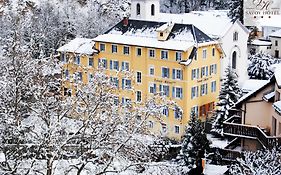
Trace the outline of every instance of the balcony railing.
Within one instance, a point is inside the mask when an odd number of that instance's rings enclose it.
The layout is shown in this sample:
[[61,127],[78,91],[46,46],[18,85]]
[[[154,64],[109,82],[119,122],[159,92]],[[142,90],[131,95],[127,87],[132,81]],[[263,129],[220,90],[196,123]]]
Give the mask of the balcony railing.
[[237,116],[234,116],[230,118],[223,123],[223,131],[225,135],[238,136],[238,137],[247,138],[258,139],[265,147],[270,148],[281,144],[281,137],[269,136],[267,136],[263,130],[257,126],[254,126],[241,124],[241,117]]

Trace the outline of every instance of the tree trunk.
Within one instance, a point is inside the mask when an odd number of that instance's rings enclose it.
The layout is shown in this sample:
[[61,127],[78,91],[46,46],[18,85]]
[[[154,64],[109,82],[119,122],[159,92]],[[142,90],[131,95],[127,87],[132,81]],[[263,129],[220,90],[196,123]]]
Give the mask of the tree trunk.
[[80,175],[82,171],[86,165],[84,162],[80,167],[77,172],[77,175]]
[[52,175],[52,169],[53,161],[53,157],[51,157],[47,159],[47,171],[46,175]]

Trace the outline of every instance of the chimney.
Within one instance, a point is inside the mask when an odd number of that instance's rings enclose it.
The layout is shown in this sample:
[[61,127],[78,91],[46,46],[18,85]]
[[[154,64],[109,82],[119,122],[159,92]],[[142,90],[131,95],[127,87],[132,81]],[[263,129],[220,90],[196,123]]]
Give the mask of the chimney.
[[129,21],[128,17],[123,17],[123,25],[124,27],[128,26]]

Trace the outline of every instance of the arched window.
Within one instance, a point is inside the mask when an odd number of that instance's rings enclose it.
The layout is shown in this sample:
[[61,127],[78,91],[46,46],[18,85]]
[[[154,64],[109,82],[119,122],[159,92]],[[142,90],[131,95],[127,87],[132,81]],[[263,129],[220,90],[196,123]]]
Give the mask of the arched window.
[[235,50],[232,55],[232,68],[235,69],[236,69],[237,53]]
[[153,3],[151,6],[151,16],[154,16],[155,14],[155,5]]
[[136,8],[137,12],[136,10],[137,15],[140,15],[140,5],[141,4],[137,3]]

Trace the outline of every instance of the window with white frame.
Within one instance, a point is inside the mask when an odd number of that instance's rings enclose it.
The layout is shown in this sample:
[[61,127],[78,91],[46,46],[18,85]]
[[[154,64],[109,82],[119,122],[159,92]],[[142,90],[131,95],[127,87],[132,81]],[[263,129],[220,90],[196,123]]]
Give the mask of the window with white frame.
[[106,58],[101,58],[97,61],[99,62],[99,67],[102,68],[107,69],[107,62]]
[[110,77],[111,82],[114,87],[119,88],[119,79],[116,77]]
[[192,69],[192,71],[191,76],[192,74],[191,78],[192,80],[197,79],[199,79],[199,68],[195,68],[197,69]]
[[210,66],[210,75],[218,73],[217,72],[217,65],[215,64],[211,65]]
[[148,126],[149,128],[153,128],[154,126],[154,125],[153,121],[148,121]]
[[121,66],[121,70],[124,71],[129,71],[129,62],[122,62]]
[[162,113],[163,115],[167,117],[169,116],[169,109],[166,105],[164,108],[163,106]]
[[199,89],[198,86],[195,86],[191,88],[191,99],[193,99],[197,97],[198,97],[198,93]]
[[149,71],[149,75],[155,75],[155,70],[154,66],[150,66]]
[[101,52],[105,52],[105,44],[104,43],[100,43],[100,50]]
[[117,45],[112,44],[112,53],[117,53]]
[[175,125],[174,130],[175,133],[178,134],[180,133],[180,126]]
[[167,133],[167,125],[163,123],[161,124],[162,128],[162,133]]
[[154,58],[155,56],[155,50],[153,49],[149,49],[149,57]]
[[77,80],[82,81],[82,72],[77,72],[76,76],[77,74]]
[[182,59],[182,52],[176,52],[176,61],[181,61]]
[[65,55],[62,51],[60,54],[60,58],[61,62],[66,62]]
[[216,81],[212,81],[211,84],[211,90],[212,94],[214,92],[216,92]]
[[122,104],[123,106],[130,105],[131,105],[131,99],[124,97],[122,97]]
[[113,99],[113,104],[116,106],[120,105],[119,104],[119,99],[116,95]]
[[142,54],[142,49],[140,48],[136,48],[136,54],[137,56],[141,56]]
[[201,78],[205,77],[203,76],[208,76],[208,66],[205,66],[201,68]]
[[68,81],[69,77],[69,70],[67,68],[65,71],[65,79],[67,79]]
[[110,60],[110,69],[113,70],[117,70],[118,72],[119,68],[119,62],[115,60]]
[[183,74],[182,70],[178,69],[173,69],[172,72],[172,78],[175,79],[182,80],[183,78]]
[[198,116],[198,112],[199,110],[198,106],[193,106],[191,109],[191,113],[192,112],[196,115],[194,116]]
[[174,111],[174,115],[175,119],[181,119],[182,117],[182,113],[179,107],[175,107]]
[[76,55],[75,58],[75,63],[78,65],[80,65],[80,55]]
[[164,85],[160,84],[159,86],[159,90],[161,93],[161,94],[166,96],[169,97],[169,85]]
[[207,95],[207,83],[203,84],[201,86],[201,96],[206,95]]
[[162,50],[161,53],[161,59],[163,59],[167,60],[168,58],[168,51],[164,50]]
[[130,50],[129,46],[124,46],[123,49],[123,54],[125,55],[129,55],[130,51]]
[[203,49],[203,54],[202,52],[203,58],[204,59],[208,58],[207,57],[207,49]]
[[137,102],[141,102],[142,100],[142,96],[141,91],[136,91],[136,100]]
[[162,78],[169,78],[169,68],[165,67],[162,67]]
[[172,94],[174,98],[178,98],[182,99],[183,95],[183,89],[180,87],[173,87],[172,90]]
[[129,79],[124,79],[123,77],[122,82],[122,89],[131,89],[131,80]]
[[156,84],[155,83],[151,83],[149,86],[149,93],[155,94],[156,92]]
[[93,62],[94,64],[93,59],[94,58],[88,58],[88,64],[89,66],[93,66]]
[[141,83],[142,81],[142,76],[141,72],[138,71],[136,74],[136,77],[137,83]]
[[88,82],[93,82],[93,75],[94,74],[90,73],[88,75]]

